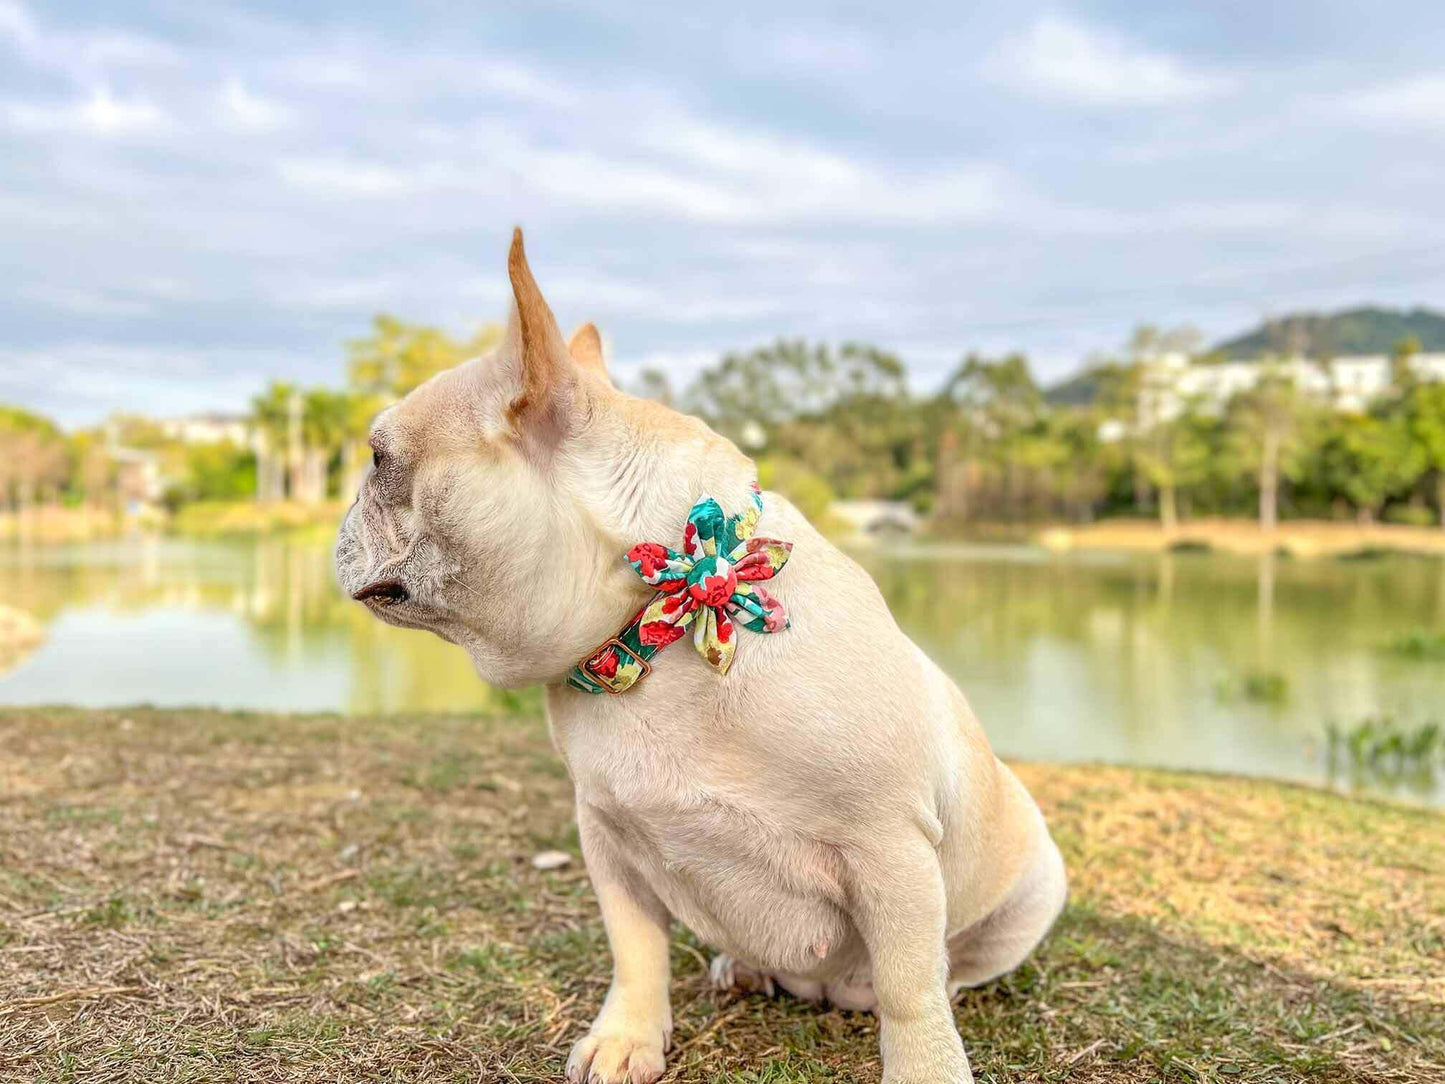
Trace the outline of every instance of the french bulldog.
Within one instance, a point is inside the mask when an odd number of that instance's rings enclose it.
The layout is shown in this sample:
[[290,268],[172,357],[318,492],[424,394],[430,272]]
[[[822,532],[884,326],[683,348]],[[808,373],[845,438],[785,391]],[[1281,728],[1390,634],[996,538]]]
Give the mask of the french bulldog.
[[973,1079],[950,1003],[955,992],[1010,972],[1035,948],[1062,909],[1066,893],[1065,866],[1034,800],[991,747],[960,689],[897,626],[871,578],[778,493],[766,493],[756,534],[794,543],[790,560],[769,588],[791,617],[791,628],[766,637],[743,632],[730,670],[723,676],[684,646],[658,654],[647,677],[621,695],[591,695],[565,684],[569,671],[621,628],[655,593],[621,557],[638,541],[676,541],[695,498],[710,493],[730,516],[748,508],[755,476],[754,463],[700,420],[620,392],[608,379],[598,330],[588,323],[566,341],[529,268],[518,229],[507,262],[514,300],[504,338],[495,351],[438,374],[377,416],[370,434],[374,462],[341,526],[336,553],[339,581],[347,593],[389,624],[431,631],[467,651],[482,681],[501,687],[542,685],[553,741],[573,779],[580,841],[612,951],[612,984],[590,1029],[573,1047],[564,1070],[570,1082],[649,1084],[662,1074],[670,1042],[669,925],[676,918],[717,951],[710,977],[716,985],[774,989],[878,1015],[885,1084],[955,1084]]

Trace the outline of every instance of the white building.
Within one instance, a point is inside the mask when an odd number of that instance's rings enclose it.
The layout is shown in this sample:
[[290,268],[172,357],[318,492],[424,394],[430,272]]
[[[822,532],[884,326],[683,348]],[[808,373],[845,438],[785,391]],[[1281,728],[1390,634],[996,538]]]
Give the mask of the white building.
[[[1253,389],[1265,374],[1274,373],[1289,379],[1299,390],[1326,400],[1341,412],[1361,412],[1391,387],[1392,359],[1385,354],[1342,356],[1322,361],[1298,356],[1271,361],[1231,361],[1197,364],[1181,353],[1166,353],[1145,364],[1140,399],[1140,423],[1146,427],[1178,417],[1190,401],[1209,411],[1220,411],[1234,395]],[[1416,354],[1409,363],[1421,381],[1445,381],[1445,353]]]
[[245,446],[249,439],[249,424],[245,416],[216,413],[208,413],[165,419],[159,423],[163,433],[168,437],[189,445],[213,444],[227,442],[237,446]]

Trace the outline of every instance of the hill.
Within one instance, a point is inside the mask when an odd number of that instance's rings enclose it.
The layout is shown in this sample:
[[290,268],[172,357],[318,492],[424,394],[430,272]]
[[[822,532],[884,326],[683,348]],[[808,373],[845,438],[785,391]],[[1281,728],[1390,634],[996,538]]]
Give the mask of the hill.
[[1401,338],[1416,337],[1425,351],[1445,351],[1445,314],[1422,308],[1403,310],[1366,306],[1333,313],[1298,313],[1268,320],[1252,331],[1219,343],[1214,350],[1230,358],[1251,359],[1266,353],[1300,352],[1315,356],[1332,356],[1354,354],[1387,354]]

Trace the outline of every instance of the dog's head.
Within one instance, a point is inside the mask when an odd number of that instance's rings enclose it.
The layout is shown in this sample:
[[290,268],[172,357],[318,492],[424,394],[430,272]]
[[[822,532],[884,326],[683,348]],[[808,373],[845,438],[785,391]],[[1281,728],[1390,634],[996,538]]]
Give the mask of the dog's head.
[[495,351],[439,374],[378,415],[370,431],[374,462],[340,528],[336,554],[339,583],[348,594],[390,624],[431,631],[467,649],[481,678],[502,687],[560,679],[578,659],[617,629],[649,593],[619,555],[638,540],[666,540],[678,530],[691,500],[705,489],[744,501],[752,464],[698,420],[618,392],[607,379],[598,332],[588,323],[566,342],[528,266],[518,230],[507,261],[514,299],[506,335]]

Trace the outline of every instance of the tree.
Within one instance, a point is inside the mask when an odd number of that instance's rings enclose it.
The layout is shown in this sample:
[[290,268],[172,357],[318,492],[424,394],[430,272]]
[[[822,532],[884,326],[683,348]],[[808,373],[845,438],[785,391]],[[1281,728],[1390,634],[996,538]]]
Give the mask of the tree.
[[1419,338],[1412,334],[1401,338],[1393,345],[1390,356],[1392,389],[1398,394],[1407,396],[1418,383],[1418,376],[1414,368],[1416,356],[1421,353],[1422,347]]
[[1321,477],[1329,489],[1346,497],[1355,506],[1360,523],[1371,524],[1388,498],[1412,486],[1426,467],[1424,454],[1413,438],[1408,420],[1401,412],[1337,416],[1329,427],[1318,451]]
[[1258,518],[1261,529],[1267,532],[1275,530],[1278,520],[1278,495],[1281,475],[1293,478],[1298,474],[1299,430],[1305,406],[1291,378],[1271,360],[1261,361],[1262,371],[1255,387],[1236,396],[1229,406],[1230,445],[1236,456],[1255,472],[1258,490]]
[[1196,411],[1187,407],[1179,416],[1158,423],[1142,438],[1136,451],[1137,459],[1145,475],[1159,493],[1159,520],[1165,531],[1172,532],[1178,525],[1178,498],[1180,491],[1199,483],[1207,476],[1212,458],[1210,443],[1206,434],[1209,422]]
[[377,395],[387,402],[401,397],[434,375],[496,346],[503,338],[503,328],[494,324],[484,325],[470,339],[457,341],[440,328],[404,322],[385,314],[374,317],[372,335],[347,342],[348,374],[352,389],[363,394]]
[[22,511],[48,494],[53,498],[58,496],[68,476],[68,452],[65,438],[57,426],[49,419],[21,408],[0,406],[0,500]]
[[979,511],[1002,507],[1009,518],[1021,517],[1031,486],[1031,475],[1051,460],[1051,451],[1041,440],[1026,451],[1021,447],[1025,434],[1040,421],[1044,411],[1043,399],[1025,356],[1017,352],[995,360],[970,352],[945,383],[937,398],[938,407],[947,414],[937,441],[939,469],[948,473],[940,479],[945,498],[940,502],[943,514],[960,519]]
[[259,501],[275,501],[285,499],[288,490],[287,467],[280,451],[288,446],[292,400],[299,394],[292,384],[274,380],[261,395],[254,396],[251,402],[251,421],[257,459],[257,481],[256,496]]
[[329,470],[332,459],[338,455],[347,439],[353,435],[354,415],[352,396],[345,392],[316,388],[305,393],[302,403],[302,420],[303,464],[301,501],[322,502],[328,495]]
[[670,407],[675,406],[676,398],[670,377],[665,370],[655,367],[645,367],[638,375],[630,392],[639,398],[648,399]]
[[715,365],[699,373],[686,390],[682,402],[720,432],[748,448],[762,447],[815,466],[836,491],[851,496],[903,496],[927,470],[916,412],[909,398],[904,367],[897,356],[867,344],[849,343],[838,349],[799,340],[782,340],[746,353],[728,353]]
[[1437,509],[1441,526],[1445,529],[1445,383],[1419,384],[1414,388],[1407,402],[1407,413],[1411,434],[1418,447],[1426,468],[1433,471],[1435,476]]

